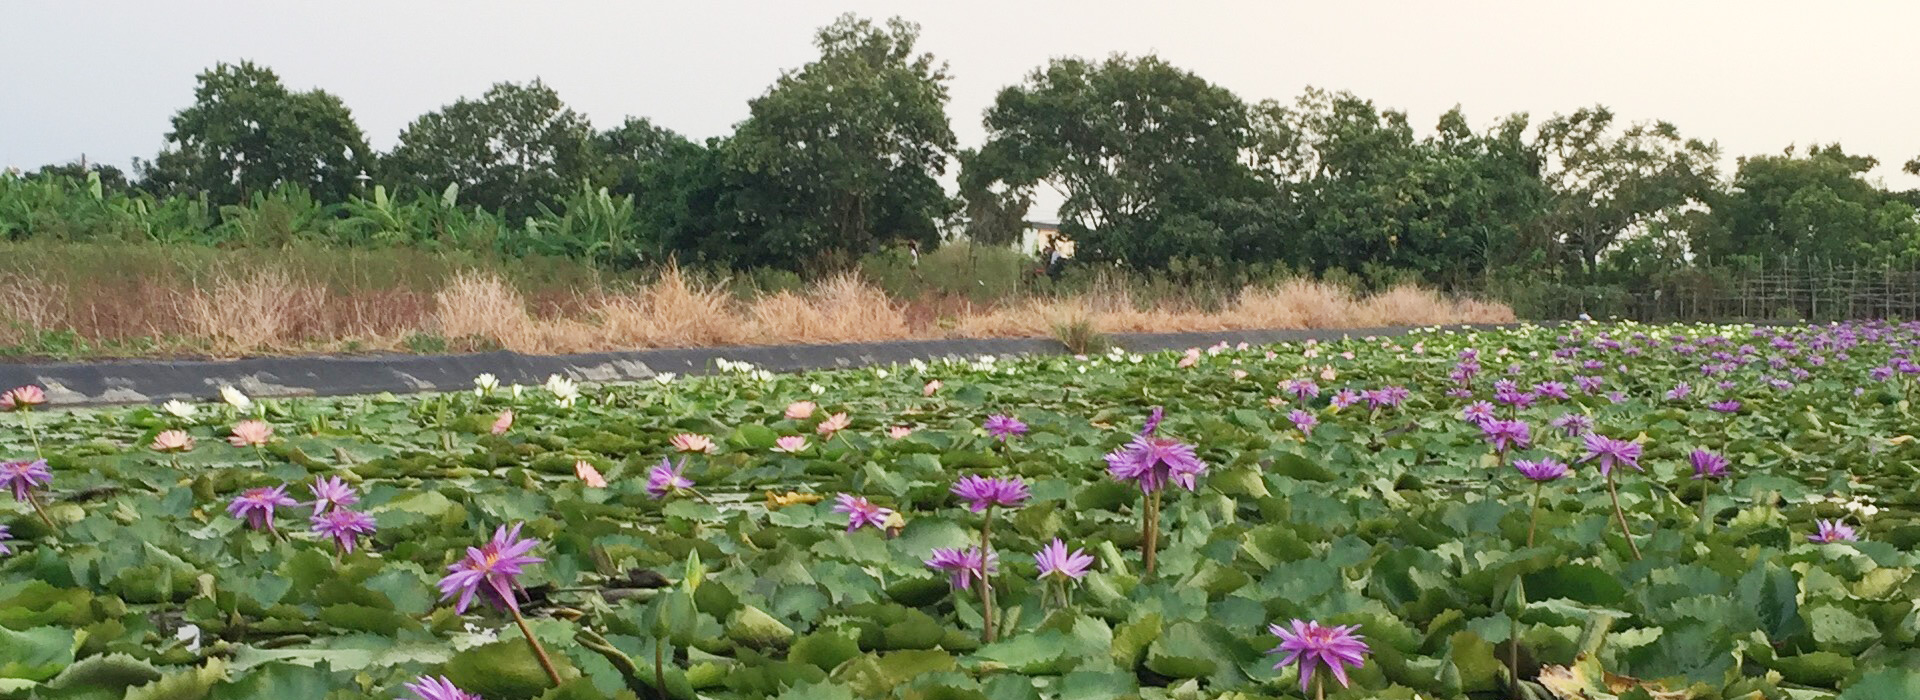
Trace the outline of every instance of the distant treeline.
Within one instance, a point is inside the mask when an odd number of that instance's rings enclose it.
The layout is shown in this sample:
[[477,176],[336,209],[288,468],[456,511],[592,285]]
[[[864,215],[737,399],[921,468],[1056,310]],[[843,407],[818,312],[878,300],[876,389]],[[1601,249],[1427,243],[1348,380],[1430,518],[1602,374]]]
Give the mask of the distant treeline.
[[[507,255],[563,255],[614,268],[647,266],[670,257],[709,268],[835,269],[887,248],[931,249],[954,235],[997,246],[1019,237],[1039,187],[1063,194],[1060,223],[1083,261],[1199,278],[1277,269],[1468,286],[1511,277],[1622,284],[1693,266],[1792,257],[1909,265],[1920,256],[1920,191],[1890,191],[1867,175],[1877,161],[1827,144],[1739,158],[1735,172],[1721,173],[1718,146],[1661,121],[1625,123],[1600,105],[1539,120],[1514,113],[1477,130],[1457,107],[1421,137],[1402,113],[1345,92],[1311,90],[1292,102],[1253,102],[1152,55],[1056,59],[1000,93],[985,117],[988,139],[977,149],[959,148],[947,116],[949,74],[944,61],[916,49],[919,27],[898,19],[878,23],[848,15],[817,32],[818,59],[778,77],[729,136],[696,142],[638,117],[599,131],[542,82],[504,83],[415,119],[386,154],[373,151],[345,103],[325,91],[291,92],[270,69],[250,63],[221,64],[201,74],[192,104],[176,114],[160,153],[126,171],[100,163],[51,165],[19,177],[0,177],[0,238],[130,239],[250,245],[297,237],[349,245],[439,246]],[[939,178],[957,166],[959,192],[948,192]]]

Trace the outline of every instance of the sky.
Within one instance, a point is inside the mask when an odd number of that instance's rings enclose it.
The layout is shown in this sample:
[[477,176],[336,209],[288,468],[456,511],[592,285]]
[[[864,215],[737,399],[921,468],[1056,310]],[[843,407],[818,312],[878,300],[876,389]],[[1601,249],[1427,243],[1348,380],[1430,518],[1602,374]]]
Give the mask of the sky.
[[121,166],[159,150],[171,115],[191,102],[195,74],[220,61],[250,60],[272,67],[292,89],[322,88],[343,98],[376,149],[389,149],[408,121],[464,96],[479,96],[492,82],[543,79],[602,129],[637,114],[696,139],[728,133],[778,75],[813,59],[812,32],[846,11],[877,18],[898,15],[923,25],[922,48],[950,63],[953,126],[963,148],[982,142],[981,116],[997,92],[1055,57],[1154,53],[1252,100],[1293,100],[1308,86],[1348,91],[1406,113],[1423,130],[1457,104],[1478,127],[1513,111],[1542,117],[1603,103],[1627,120],[1667,119],[1686,135],[1717,141],[1728,157],[1778,152],[1790,145],[1836,142],[1882,161],[1872,175],[1897,190],[1920,187],[1920,178],[1898,172],[1899,164],[1920,154],[1920,69],[1913,43],[1920,2],[1518,2],[1334,2],[1109,0],[885,2],[842,0],[631,2],[460,0],[277,2],[214,0],[44,2],[0,0],[0,42],[11,60],[0,74],[0,166],[30,168],[80,157]]

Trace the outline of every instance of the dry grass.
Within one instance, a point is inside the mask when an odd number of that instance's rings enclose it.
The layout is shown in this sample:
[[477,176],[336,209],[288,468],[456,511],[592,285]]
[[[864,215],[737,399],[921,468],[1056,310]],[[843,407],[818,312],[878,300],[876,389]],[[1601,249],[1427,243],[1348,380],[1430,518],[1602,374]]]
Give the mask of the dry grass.
[[231,355],[403,349],[411,336],[438,336],[454,349],[497,347],[528,353],[558,353],[640,348],[795,343],[830,343],[938,337],[1049,337],[1068,327],[1087,337],[1116,333],[1281,328],[1355,328],[1394,325],[1512,322],[1514,313],[1504,305],[1403,286],[1362,298],[1341,286],[1306,279],[1246,288],[1212,312],[1184,302],[1141,304],[1124,284],[1100,285],[1084,294],[979,306],[954,297],[906,306],[856,274],[837,275],[803,289],[739,298],[720,284],[701,281],[670,266],[649,282],[623,291],[592,282],[577,288],[550,286],[530,292],[492,272],[450,271],[432,286],[310,280],[291,270],[307,268],[271,263],[148,271],[138,275],[98,277],[0,269],[0,327],[70,331],[94,343],[146,338],[171,339],[146,353]]
[[242,275],[223,273],[216,276],[210,286],[188,290],[180,294],[177,315],[185,335],[208,340],[213,351],[223,354],[237,354],[257,349],[282,347],[296,339],[299,323],[313,317],[322,305],[323,294],[316,288],[298,281],[286,271],[278,268],[266,268]]
[[477,272],[462,272],[454,277],[435,297],[435,307],[432,318],[433,328],[440,336],[450,339],[484,339],[500,347],[521,352],[542,352],[548,350],[547,331],[534,322],[520,293],[496,276]]
[[718,285],[703,284],[689,279],[675,264],[662,271],[658,280],[629,295],[614,295],[601,298],[596,313],[602,333],[607,340],[631,347],[705,346],[740,344],[750,336],[732,311],[733,298]]

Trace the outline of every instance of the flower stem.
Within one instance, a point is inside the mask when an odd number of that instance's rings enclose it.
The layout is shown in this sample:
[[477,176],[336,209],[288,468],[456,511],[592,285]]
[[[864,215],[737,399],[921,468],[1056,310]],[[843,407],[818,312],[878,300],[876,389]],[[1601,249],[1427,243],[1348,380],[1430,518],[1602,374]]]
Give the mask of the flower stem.
[[22,423],[26,428],[34,447],[36,458],[40,459],[44,459],[44,454],[37,433],[37,427],[31,411],[24,411],[22,418]]
[[[507,606],[520,630],[530,646],[540,664],[550,679],[556,687],[562,684],[563,682],[546,651],[529,628],[517,605]],[[656,659],[658,659],[658,648],[656,648]]]
[[1514,699],[1522,698],[1518,664],[1519,660],[1519,645],[1520,636],[1518,619],[1509,618],[1510,625],[1508,642],[1509,646],[1509,654],[1508,663],[1510,674],[1511,688]]
[[52,530],[58,531],[57,527],[46,513],[36,497],[29,492],[27,501],[41,520]]
[[1700,519],[1703,529],[1711,533],[1712,525],[1710,519],[1708,502],[1711,494],[1712,479],[1703,479],[1700,512]]
[[1619,502],[1613,473],[1609,471],[1607,478],[1607,484],[1612,505],[1616,518],[1622,529],[1623,535],[1627,541],[1636,561],[1641,560],[1642,556],[1635,542]]
[[1532,499],[1531,514],[1527,542],[1527,546],[1532,547],[1535,543],[1535,537],[1539,516],[1539,502],[1544,482],[1535,482],[1535,487]]
[[1155,492],[1145,495],[1145,514],[1143,526],[1143,561],[1145,574],[1150,577],[1155,572],[1158,531],[1159,509],[1159,492]]
[[656,642],[654,658],[655,682],[655,689],[658,696],[661,700],[666,700],[667,692],[665,685],[664,664],[666,640],[659,638]]
[[262,465],[263,469],[269,469],[271,468],[267,461],[262,445],[255,444],[254,447],[256,454]]
[[989,574],[988,564],[991,553],[991,527],[995,508],[990,505],[986,510],[981,533],[982,548],[980,573],[983,628],[983,641],[990,643],[996,640],[994,621],[994,600],[993,589]]

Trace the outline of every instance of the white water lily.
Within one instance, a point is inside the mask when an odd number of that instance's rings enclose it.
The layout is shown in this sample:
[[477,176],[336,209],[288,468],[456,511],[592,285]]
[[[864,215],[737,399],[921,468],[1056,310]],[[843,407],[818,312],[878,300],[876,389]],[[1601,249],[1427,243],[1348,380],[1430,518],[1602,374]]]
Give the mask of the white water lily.
[[202,630],[196,625],[186,624],[176,630],[175,639],[185,644],[187,651],[197,653],[201,647]]
[[670,384],[677,378],[677,373],[668,372],[666,373],[661,373],[653,375],[653,381],[663,386]]
[[493,373],[482,373],[475,377],[473,381],[475,388],[475,392],[476,396],[484,396],[492,394],[499,386],[499,380]]
[[225,385],[219,390],[223,401],[238,410],[243,411],[250,409],[253,404],[252,400],[236,388],[230,385]]
[[747,373],[750,379],[763,383],[770,382],[774,379],[774,375],[769,371],[762,369],[754,369]]
[[929,367],[927,363],[917,357],[910,360],[909,364],[915,371],[924,373]]
[[161,407],[163,411],[177,418],[184,419],[191,419],[197,414],[197,407],[191,404],[176,399],[165,402]]
[[825,387],[817,383],[809,384],[809,392],[815,395],[819,395],[824,393]]
[[513,398],[517,399],[521,397],[526,387],[518,384],[515,384],[510,387],[510,393]]
[[543,387],[555,396],[557,404],[562,407],[571,407],[581,394],[577,383],[570,379],[556,375],[550,375]]
[[884,368],[877,368],[875,372],[876,377],[880,379],[885,379],[890,376],[890,372]]

